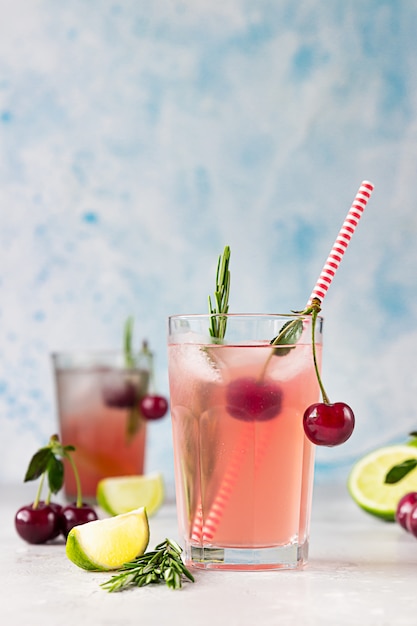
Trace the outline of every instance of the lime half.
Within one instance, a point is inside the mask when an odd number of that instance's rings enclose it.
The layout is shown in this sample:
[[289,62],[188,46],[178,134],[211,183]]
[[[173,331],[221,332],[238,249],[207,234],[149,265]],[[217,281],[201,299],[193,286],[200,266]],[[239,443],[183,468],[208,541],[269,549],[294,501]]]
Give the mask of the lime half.
[[160,507],[163,502],[164,496],[164,485],[162,475],[158,472],[145,475],[138,475],[106,478],[100,481],[97,487],[97,501],[103,510],[112,515],[118,515],[145,506],[148,516],[153,515]]
[[394,520],[397,505],[402,496],[411,491],[417,491],[417,470],[412,471],[397,483],[393,484],[385,484],[385,478],[389,470],[394,466],[408,459],[417,459],[417,447],[403,444],[384,447],[367,454],[354,465],[348,479],[348,490],[354,501],[363,509],[369,513],[385,520]]
[[129,513],[110,518],[90,522],[73,527],[67,536],[66,549],[67,557],[76,565],[86,570],[103,571],[118,569],[125,563],[144,553],[149,541],[149,526],[145,508],[141,508]]

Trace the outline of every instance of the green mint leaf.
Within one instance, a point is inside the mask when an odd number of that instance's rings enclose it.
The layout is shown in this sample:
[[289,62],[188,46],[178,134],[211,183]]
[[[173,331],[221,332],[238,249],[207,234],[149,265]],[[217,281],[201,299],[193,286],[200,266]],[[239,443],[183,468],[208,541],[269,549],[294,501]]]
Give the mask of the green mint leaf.
[[417,459],[410,458],[394,466],[390,469],[386,475],[385,480],[385,484],[393,484],[397,483],[401,480],[413,470],[417,467]]
[[[295,345],[299,340],[302,334],[303,328],[303,323],[301,319],[297,319],[293,320],[288,320],[282,327],[278,335],[271,341],[271,345],[278,347],[273,351],[274,355],[279,356],[284,356],[290,352],[295,346]],[[285,348],[279,347],[277,346],[285,346],[289,345],[292,347]]]
[[52,493],[58,493],[61,489],[63,485],[64,477],[64,467],[63,462],[59,459],[52,455],[48,463],[47,469],[48,481],[49,488]]
[[28,467],[24,478],[24,482],[35,480],[47,471],[47,468],[50,461],[54,456],[51,449],[48,447],[43,447],[36,452],[33,456],[30,462]]

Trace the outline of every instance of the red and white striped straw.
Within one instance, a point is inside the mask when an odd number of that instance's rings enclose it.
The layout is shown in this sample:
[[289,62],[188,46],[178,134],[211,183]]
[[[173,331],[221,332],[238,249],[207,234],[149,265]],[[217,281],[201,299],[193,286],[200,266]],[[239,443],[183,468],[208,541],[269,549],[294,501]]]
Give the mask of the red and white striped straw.
[[321,301],[323,300],[338,268],[352,236],[356,228],[374,188],[374,185],[368,181],[363,181],[357,193],[328,257],[309,299],[308,304],[311,304],[313,298],[317,298]]
[[[235,485],[239,477],[241,467],[250,444],[254,438],[254,430],[255,426],[253,422],[248,422],[243,429],[240,437],[232,452],[227,469],[221,483],[215,498],[204,519],[201,503],[197,508],[191,531],[191,537],[192,541],[199,542],[202,540],[208,542],[212,541],[222,519],[224,510],[227,506]],[[255,450],[255,459],[254,470],[257,471],[260,463],[264,455],[270,439],[268,430],[265,430],[263,434],[257,443]]]
[[[228,467],[212,505],[205,520],[203,514],[201,503],[197,508],[191,531],[191,537],[193,541],[211,541],[219,525],[233,489],[238,478],[242,459],[247,451],[253,433],[252,424],[249,423],[242,433],[240,440],[233,453]],[[373,184],[368,181],[363,181],[357,193],[320,275],[309,299],[308,304],[315,298],[322,300],[326,294],[359,221],[374,188]],[[255,466],[260,462],[266,447],[266,441],[262,441],[255,453]]]
[[202,539],[206,541],[212,539],[221,520],[223,513],[238,477],[242,462],[253,436],[253,422],[248,422],[243,429],[240,438],[235,446],[230,458],[227,469],[224,475],[218,491],[205,520],[204,517],[201,502],[197,508],[191,531],[191,540],[200,542]]

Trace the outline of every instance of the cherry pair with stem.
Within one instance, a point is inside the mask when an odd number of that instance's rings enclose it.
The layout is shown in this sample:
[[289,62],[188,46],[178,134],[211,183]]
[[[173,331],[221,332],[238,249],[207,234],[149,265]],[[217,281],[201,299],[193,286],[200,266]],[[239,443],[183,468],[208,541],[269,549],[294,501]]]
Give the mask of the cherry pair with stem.
[[[22,539],[32,544],[42,544],[57,538],[62,535],[66,538],[72,527],[81,524],[97,519],[97,515],[94,509],[82,501],[81,485],[77,469],[72,454],[74,447],[69,445],[65,446],[61,444],[57,435],[53,435],[47,445],[36,452],[29,464],[24,481],[30,481],[40,478],[39,486],[33,503],[20,507],[15,516],[15,528]],[[55,502],[51,502],[52,493],[57,494],[63,486],[64,471],[63,458],[68,460],[74,473],[77,489],[77,498],[76,502],[63,506]],[[48,494],[45,500],[40,500],[46,477],[48,481]]]
[[308,439],[317,445],[332,446],[343,444],[350,437],[354,429],[355,419],[352,409],[344,402],[331,403],[324,388],[320,374],[317,361],[315,337],[315,330],[318,315],[321,309],[321,303],[318,298],[314,298],[309,306],[298,314],[301,316],[289,321],[284,325],[279,334],[271,343],[277,349],[272,349],[259,379],[249,378],[241,378],[230,383],[227,389],[226,396],[227,409],[230,415],[238,419],[249,421],[254,420],[263,421],[271,419],[280,413],[282,402],[282,390],[274,383],[265,380],[265,374],[270,360],[275,356],[285,356],[294,347],[303,332],[303,322],[302,315],[310,315],[312,327],[312,347],[314,367],[323,401],[309,406],[305,411],[303,417],[303,428]]

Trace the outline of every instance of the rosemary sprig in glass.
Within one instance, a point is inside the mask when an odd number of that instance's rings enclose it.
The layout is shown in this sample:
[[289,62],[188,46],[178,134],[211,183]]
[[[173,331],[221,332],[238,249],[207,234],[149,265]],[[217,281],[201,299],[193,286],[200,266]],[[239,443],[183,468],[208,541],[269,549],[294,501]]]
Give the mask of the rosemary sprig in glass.
[[133,330],[133,326],[134,322],[133,317],[129,316],[126,321],[124,328],[123,343],[125,366],[127,369],[131,369],[135,367],[135,359],[133,353],[132,344]]
[[229,260],[230,262],[230,246],[225,246],[223,254],[219,256],[216,275],[216,288],[214,294],[215,303],[213,304],[210,295],[208,298],[208,304],[210,315],[211,315],[209,332],[213,340],[223,340],[226,332],[227,320],[226,315],[229,309],[230,279]]
[[[123,334],[123,342],[124,364],[126,370],[140,369],[143,365],[148,369],[150,377],[152,374],[152,360],[153,356],[146,341],[143,341],[141,351],[136,355],[133,349],[133,332],[134,322],[133,317],[129,316],[125,322]],[[129,407],[126,426],[126,440],[129,444],[135,435],[143,424],[143,417],[139,408],[139,389],[137,389],[138,401]],[[138,386],[137,372],[131,377],[127,377],[125,381],[136,387]]]
[[129,587],[141,587],[150,584],[156,584],[165,583],[170,589],[181,589],[184,577],[194,583],[194,578],[190,571],[186,568],[181,558],[182,549],[173,539],[165,539],[165,541],[157,545],[154,551],[150,551],[128,563],[124,564],[121,570],[107,581],[101,584],[101,587],[110,592],[121,591]]

